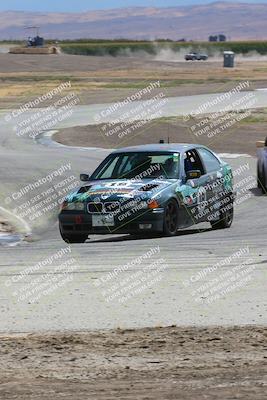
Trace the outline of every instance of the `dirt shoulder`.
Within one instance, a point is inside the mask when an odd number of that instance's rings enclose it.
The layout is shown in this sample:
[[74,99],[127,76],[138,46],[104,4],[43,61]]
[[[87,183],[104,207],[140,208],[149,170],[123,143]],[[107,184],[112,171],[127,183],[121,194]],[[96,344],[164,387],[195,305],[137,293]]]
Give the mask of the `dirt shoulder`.
[[[54,140],[62,144],[70,146],[87,147],[116,148],[153,143],[158,143],[160,139],[164,139],[167,143],[169,137],[170,143],[197,143],[208,146],[216,152],[243,153],[256,156],[256,140],[263,140],[266,136],[266,122],[252,123],[242,123],[229,129],[216,136],[209,138],[204,134],[198,137],[193,134],[189,125],[178,119],[173,118],[169,120],[156,120],[145,124],[141,127],[137,129],[133,129],[132,133],[119,137],[123,129],[118,129],[119,134],[115,133],[108,136],[105,135],[106,129],[102,126],[90,126],[70,128],[61,130],[53,136]],[[110,128],[116,133],[116,124]]]
[[22,400],[49,399],[100,399],[152,399],[157,400],[182,399],[250,399],[257,400],[266,398],[265,386],[267,382],[267,357],[266,346],[267,328],[254,326],[226,328],[215,327],[211,328],[181,328],[173,327],[132,330],[123,330],[82,333],[60,333],[13,335],[1,335],[0,380],[0,397],[6,400],[18,398]]
[[[68,55],[64,54],[56,55],[28,55],[0,54],[0,109],[13,109],[32,101],[63,83],[70,81],[72,87],[64,92],[70,91],[76,93],[82,105],[114,102],[123,99],[139,90],[144,88],[152,82],[159,80],[166,97],[175,96],[182,96],[222,92],[232,89],[240,82],[249,80],[251,89],[266,87],[267,83],[266,74],[267,63],[264,57],[255,61],[239,59],[234,69],[223,68],[222,60],[218,61],[211,59],[205,63],[187,62],[183,61],[173,62],[167,58],[158,62],[153,56],[120,57],[102,56],[104,57]],[[50,105],[51,101],[42,103],[44,107]]]

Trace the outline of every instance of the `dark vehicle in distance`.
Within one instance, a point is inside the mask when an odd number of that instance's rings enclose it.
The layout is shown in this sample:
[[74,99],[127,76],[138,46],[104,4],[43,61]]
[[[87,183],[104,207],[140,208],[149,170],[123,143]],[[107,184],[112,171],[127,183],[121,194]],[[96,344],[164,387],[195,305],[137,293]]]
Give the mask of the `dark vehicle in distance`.
[[257,170],[258,188],[260,188],[261,189],[263,194],[267,194],[267,137],[266,137],[265,141],[266,142],[262,141],[257,142],[257,155],[258,159],[257,164]]
[[208,56],[207,54],[203,54],[195,52],[192,52],[185,55],[185,60],[188,61],[204,61],[208,60]]
[[141,234],[145,235],[158,233],[170,236],[175,236],[178,230],[203,222],[209,222],[213,228],[229,228],[233,220],[233,179],[231,167],[205,146],[190,144],[151,144],[140,146],[130,147],[117,150],[110,154],[91,175],[83,174],[80,177],[84,184],[65,198],[59,216],[59,230],[64,241],[71,243],[84,243],[89,234]]

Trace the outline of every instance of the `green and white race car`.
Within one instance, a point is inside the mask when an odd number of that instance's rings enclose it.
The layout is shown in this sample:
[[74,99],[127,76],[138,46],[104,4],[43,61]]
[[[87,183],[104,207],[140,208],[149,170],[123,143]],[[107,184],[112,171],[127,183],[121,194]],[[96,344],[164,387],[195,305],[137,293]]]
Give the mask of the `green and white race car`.
[[176,235],[177,231],[208,220],[213,228],[229,228],[233,220],[233,206],[234,200],[232,171],[230,166],[205,146],[190,144],[149,144],[147,145],[124,148],[112,152],[91,175],[81,174],[80,178],[84,182],[82,186],[67,196],[61,207],[59,218],[59,228],[63,240],[70,243],[84,243],[89,234],[145,234],[158,233],[170,236]]

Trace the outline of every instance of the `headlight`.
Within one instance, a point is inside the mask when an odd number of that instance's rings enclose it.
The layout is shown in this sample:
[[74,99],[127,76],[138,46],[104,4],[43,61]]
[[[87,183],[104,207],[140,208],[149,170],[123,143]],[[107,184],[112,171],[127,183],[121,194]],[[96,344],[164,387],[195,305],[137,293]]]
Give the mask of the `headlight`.
[[151,209],[158,208],[159,206],[158,202],[154,200],[149,199],[149,200],[146,201],[136,202],[136,204],[137,205],[133,206],[140,210],[143,209]]
[[84,209],[84,203],[80,202],[75,202],[67,203],[69,202],[64,202],[62,205],[62,210],[70,210],[83,211]]

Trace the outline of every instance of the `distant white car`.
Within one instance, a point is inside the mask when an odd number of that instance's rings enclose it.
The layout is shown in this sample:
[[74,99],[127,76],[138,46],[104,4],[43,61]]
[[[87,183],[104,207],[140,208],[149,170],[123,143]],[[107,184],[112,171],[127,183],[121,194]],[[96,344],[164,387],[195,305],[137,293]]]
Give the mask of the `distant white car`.
[[188,61],[206,61],[208,59],[208,55],[207,54],[203,54],[195,52],[192,52],[185,55],[185,60]]

